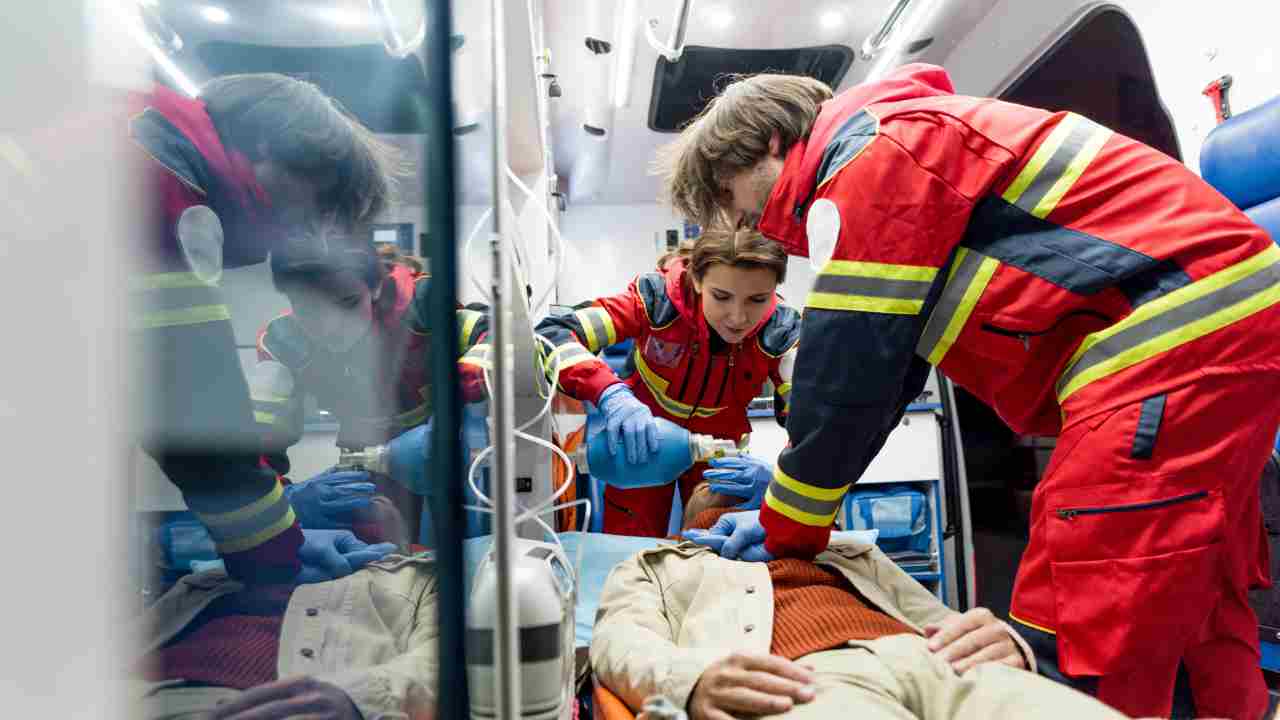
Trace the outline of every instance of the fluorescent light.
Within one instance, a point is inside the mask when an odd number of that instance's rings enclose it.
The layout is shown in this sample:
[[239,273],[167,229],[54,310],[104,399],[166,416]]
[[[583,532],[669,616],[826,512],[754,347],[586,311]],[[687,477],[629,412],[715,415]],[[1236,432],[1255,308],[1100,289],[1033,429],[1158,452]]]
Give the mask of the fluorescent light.
[[624,0],[616,31],[615,58],[614,106],[618,108],[626,107],[629,103],[631,79],[633,73],[636,50],[636,40],[638,21],[638,13],[637,0]]
[[723,30],[727,28],[732,24],[734,17],[728,8],[723,6],[713,6],[708,8],[703,14],[705,21],[713,28],[717,30]]
[[206,6],[201,9],[201,15],[210,22],[222,24],[229,22],[230,18],[229,12],[223,8],[216,6]]
[[316,15],[333,24],[347,27],[364,25],[369,23],[371,19],[368,14],[356,12],[346,8],[336,7],[328,7],[324,8],[315,8]]
[[822,13],[819,19],[820,25],[824,28],[833,30],[841,28],[845,22],[845,15],[837,10],[830,10]]

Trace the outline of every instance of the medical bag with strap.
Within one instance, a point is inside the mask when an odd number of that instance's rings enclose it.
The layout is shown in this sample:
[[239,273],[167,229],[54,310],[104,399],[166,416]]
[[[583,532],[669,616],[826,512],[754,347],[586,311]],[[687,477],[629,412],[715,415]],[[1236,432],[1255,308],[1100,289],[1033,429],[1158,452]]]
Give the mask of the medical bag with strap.
[[846,498],[846,522],[850,530],[879,530],[877,543],[884,552],[892,557],[905,557],[930,554],[931,528],[927,497],[924,493],[911,487],[896,486],[890,487],[852,491]]

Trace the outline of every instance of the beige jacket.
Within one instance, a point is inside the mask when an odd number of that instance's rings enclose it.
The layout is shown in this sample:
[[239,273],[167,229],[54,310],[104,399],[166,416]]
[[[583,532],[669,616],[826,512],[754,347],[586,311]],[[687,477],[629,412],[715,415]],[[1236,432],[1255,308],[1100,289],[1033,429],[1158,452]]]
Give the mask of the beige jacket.
[[[690,542],[643,551],[615,568],[605,583],[594,627],[590,653],[594,675],[632,708],[640,708],[646,698],[658,694],[685,708],[699,676],[711,664],[734,652],[768,653],[771,646],[774,606],[772,581],[766,564],[725,560],[707,548]],[[832,544],[814,562],[840,572],[862,596],[877,608],[918,631],[955,613],[908,575],[873,544],[833,535]],[[1034,671],[1031,650],[1016,632],[1006,627]]]
[[[342,687],[366,720],[425,718],[433,716],[437,661],[436,584],[432,558],[424,555],[409,557],[391,555],[341,579],[297,587],[290,598],[282,624],[277,665],[278,678],[307,674]],[[217,598],[241,590],[244,586],[219,570],[186,576],[143,614],[139,635],[143,655],[158,649],[174,637]]]

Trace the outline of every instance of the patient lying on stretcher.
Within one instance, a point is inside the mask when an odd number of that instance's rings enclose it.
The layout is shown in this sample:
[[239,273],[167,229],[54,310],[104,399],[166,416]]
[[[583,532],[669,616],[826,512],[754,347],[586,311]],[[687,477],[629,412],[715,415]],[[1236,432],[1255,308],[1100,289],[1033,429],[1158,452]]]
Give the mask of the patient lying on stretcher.
[[[386,717],[430,718],[434,713],[436,665],[436,583],[431,556],[390,553],[341,578],[311,584],[246,586],[217,569],[184,577],[143,614],[139,634],[143,656],[136,665],[136,717],[154,720],[173,718],[277,718],[301,716],[339,720]],[[378,496],[363,517],[368,522],[356,524],[356,532],[369,540],[392,540],[402,549],[407,547],[403,520],[385,497]],[[371,527],[380,530],[373,538],[367,534]]]
[[[727,720],[732,717],[777,715],[792,718],[846,717],[854,707],[860,718],[926,718],[1069,717],[1073,720],[1124,717],[1097,701],[1034,674],[1032,654],[1017,634],[983,607],[961,614],[950,610],[867,540],[836,532],[828,549],[813,561],[787,559],[764,563],[730,561],[702,546],[687,542],[644,551],[616,567],[604,586],[591,645],[591,662],[596,678],[637,712],[648,698],[659,696],[688,711],[693,720]],[[708,528],[739,499],[714,495],[701,486],[694,494],[685,515],[686,528]]]

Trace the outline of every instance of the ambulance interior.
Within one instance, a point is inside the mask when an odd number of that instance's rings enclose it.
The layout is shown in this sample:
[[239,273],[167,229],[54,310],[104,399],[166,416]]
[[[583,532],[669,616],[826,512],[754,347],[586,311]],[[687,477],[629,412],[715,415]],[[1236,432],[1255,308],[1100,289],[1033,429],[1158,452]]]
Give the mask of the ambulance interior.
[[[1200,148],[1216,123],[1204,85],[1233,74],[1232,109],[1237,115],[1270,102],[1280,84],[1280,61],[1261,21],[1236,20],[1230,37],[1205,26],[1200,12],[1146,0],[1027,3],[1014,0],[636,0],[487,2],[388,0],[103,0],[89,13],[95,44],[118,47],[105,82],[129,88],[153,80],[190,95],[211,77],[273,71],[312,81],[399,152],[411,170],[399,185],[397,201],[370,231],[389,254],[422,258],[425,272],[455,290],[455,303],[493,305],[504,318],[489,331],[513,349],[505,360],[491,359],[486,381],[493,400],[466,405],[454,419],[464,460],[433,465],[460,473],[431,479],[457,489],[429,497],[406,495],[391,502],[398,541],[412,548],[466,560],[455,587],[441,587],[441,617],[460,618],[517,557],[543,546],[560,581],[562,610],[579,649],[589,640],[596,597],[611,566],[651,542],[600,533],[601,487],[579,459],[591,407],[559,395],[544,377],[534,323],[615,291],[700,230],[663,205],[650,162],[730,76],[768,71],[809,74],[839,92],[911,61],[946,67],[960,92],[1083,114],[1200,169]],[[842,508],[837,521],[843,528],[878,529],[905,570],[958,611],[983,604],[1004,617],[1027,532],[1031,493],[1053,450],[1053,438],[1017,436],[990,410],[935,372]],[[129,607],[144,607],[184,574],[216,559],[183,544],[192,526],[180,493],[142,451],[133,451],[123,473],[131,489],[128,529]],[[290,303],[275,287],[267,263],[224,272],[237,346],[247,378],[260,362],[258,333]],[[300,440],[288,450],[289,476],[297,483],[339,463],[335,410],[307,396]],[[751,407],[750,453],[774,458],[786,443],[786,430],[773,418],[774,388],[766,386]],[[808,260],[792,257],[779,296],[800,308],[816,275]],[[563,668],[570,695],[593,696],[581,657],[564,647]],[[1263,638],[1280,643],[1280,614],[1270,596],[1256,597]],[[1211,13],[1242,18],[1262,11],[1248,0],[1222,0]],[[459,688],[469,677],[462,662],[440,665],[440,686]],[[892,503],[907,514],[876,528],[877,503]],[[463,648],[462,628],[441,626],[441,647]],[[1263,667],[1280,672],[1280,646],[1264,642]],[[612,348],[605,358],[623,369],[628,348]],[[454,520],[440,519],[441,506],[462,502]],[[570,717],[568,698],[543,717]],[[670,530],[679,530],[678,493]],[[442,704],[441,716],[466,710]],[[472,686],[471,699],[491,692]],[[454,338],[436,338],[446,352]]]

